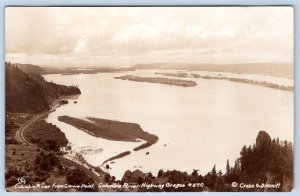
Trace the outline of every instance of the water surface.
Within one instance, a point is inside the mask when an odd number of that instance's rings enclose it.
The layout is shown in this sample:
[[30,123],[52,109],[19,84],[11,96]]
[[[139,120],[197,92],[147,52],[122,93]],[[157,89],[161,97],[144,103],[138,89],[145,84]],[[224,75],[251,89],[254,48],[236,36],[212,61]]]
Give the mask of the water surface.
[[[259,130],[266,130],[271,136],[293,141],[293,92],[285,91],[247,84],[227,81],[198,79],[188,79],[196,81],[198,85],[194,87],[181,87],[158,84],[119,80],[112,78],[128,74],[142,76],[153,76],[157,70],[145,70],[125,73],[110,73],[67,75],[46,75],[45,78],[56,83],[68,85],[78,85],[82,93],[77,100],[77,105],[72,102],[59,108],[48,116],[47,121],[56,124],[65,134],[75,151],[80,152],[82,148],[103,149],[94,153],[84,153],[85,158],[91,165],[100,166],[104,160],[140,145],[139,143],[111,141],[91,136],[84,132],[57,120],[57,116],[66,115],[81,118],[91,117],[137,123],[146,131],[159,136],[159,141],[151,147],[135,152],[130,155],[115,161],[111,166],[110,173],[120,179],[126,170],[140,169],[146,172],[151,172],[156,176],[158,169],[175,169],[185,171],[191,171],[198,168],[202,174],[211,170],[214,164],[220,169],[224,169],[228,158],[232,164],[238,156],[243,145],[250,145],[254,143]],[[146,156],[146,152],[151,153]]]

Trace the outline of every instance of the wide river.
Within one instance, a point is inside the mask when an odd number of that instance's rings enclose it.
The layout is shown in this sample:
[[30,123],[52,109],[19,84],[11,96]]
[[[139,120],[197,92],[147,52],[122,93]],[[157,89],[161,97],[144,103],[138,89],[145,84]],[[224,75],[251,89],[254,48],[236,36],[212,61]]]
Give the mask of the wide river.
[[[212,169],[213,165],[224,171],[227,158],[232,165],[234,160],[239,157],[240,150],[245,145],[250,145],[254,143],[259,130],[266,130],[272,138],[277,137],[293,141],[293,92],[274,89],[247,84],[218,80],[192,79],[199,84],[194,87],[182,87],[148,83],[144,83],[114,79],[113,77],[125,75],[154,76],[154,70],[146,70],[123,73],[111,73],[64,75],[44,75],[46,80],[65,85],[78,85],[82,93],[76,100],[77,104],[71,100],[68,104],[58,108],[48,116],[47,121],[57,125],[65,134],[72,146],[72,151],[81,153],[88,162],[95,166],[100,166],[104,160],[128,150],[132,151],[130,155],[116,160],[110,164],[112,169],[108,171],[118,179],[122,177],[125,171],[139,169],[145,172],[151,172],[156,176],[159,169],[169,170],[173,169],[190,172],[194,169],[199,169],[200,173],[204,174]],[[65,123],[61,122],[56,118],[62,115],[80,118],[92,117],[115,120],[140,124],[143,129],[158,136],[160,140],[151,147],[135,152],[131,150],[141,143],[111,141],[94,137]],[[146,152],[151,153],[146,156]]]

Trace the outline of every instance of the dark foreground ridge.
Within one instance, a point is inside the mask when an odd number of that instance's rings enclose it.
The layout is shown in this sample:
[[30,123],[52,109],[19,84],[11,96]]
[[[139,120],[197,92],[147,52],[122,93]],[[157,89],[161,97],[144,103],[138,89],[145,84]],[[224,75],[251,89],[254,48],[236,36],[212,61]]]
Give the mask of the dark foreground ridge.
[[66,123],[71,125],[96,137],[99,137],[110,140],[123,141],[127,141],[136,142],[141,139],[147,142],[133,150],[136,151],[150,146],[158,141],[158,137],[149,133],[144,131],[138,124],[134,123],[123,122],[103,119],[93,118],[88,118],[91,122],[84,120],[68,116],[58,116],[58,120]]
[[160,77],[144,77],[129,75],[124,75],[126,76],[114,77],[116,79],[128,80],[131,81],[141,82],[156,83],[170,85],[180,86],[185,87],[189,87],[196,86],[197,84],[196,82],[187,80],[175,79],[166,78]]

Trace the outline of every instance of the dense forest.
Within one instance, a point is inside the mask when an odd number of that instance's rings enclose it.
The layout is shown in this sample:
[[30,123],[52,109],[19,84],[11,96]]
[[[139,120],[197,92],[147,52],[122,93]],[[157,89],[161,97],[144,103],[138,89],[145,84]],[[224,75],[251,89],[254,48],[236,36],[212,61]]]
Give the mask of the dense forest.
[[61,147],[66,147],[68,143],[68,141],[65,135],[57,126],[50,123],[48,123],[44,120],[40,120],[35,123],[29,126],[28,130],[25,132],[25,136],[30,142],[31,143],[35,144],[39,147],[42,148],[47,151],[59,151]]
[[[26,181],[27,184],[33,185],[37,182],[42,182],[46,186],[50,187],[42,190],[52,192],[63,191],[92,191],[97,191],[96,187],[89,188],[81,187],[82,184],[91,184],[95,183],[92,178],[88,176],[85,172],[79,169],[75,168],[62,164],[54,153],[41,150],[40,148],[36,154],[33,158],[33,162],[29,164],[27,160],[22,166],[11,166],[6,169],[5,174],[6,186],[12,186],[12,187],[18,183],[18,178],[23,177]],[[52,187],[51,184],[61,180],[65,183],[71,185],[80,186],[76,190],[69,188],[60,188]],[[26,191],[41,191],[41,189],[35,189],[33,188]]]
[[[68,142],[64,133],[56,126],[46,122],[45,120],[40,120],[30,125],[24,132],[24,136],[32,143],[37,145],[33,146],[26,144],[22,146],[15,131],[30,120],[36,113],[49,110],[51,102],[62,96],[76,95],[81,93],[77,86],[69,86],[59,85],[52,82],[48,82],[40,75],[44,73],[43,69],[37,66],[26,64],[13,64],[5,62],[6,70],[6,111],[5,138],[6,150],[5,157],[6,161],[5,176],[7,191],[14,190],[14,186],[20,181],[17,179],[23,177],[28,185],[35,185],[42,182],[44,185],[56,183],[61,181],[64,184],[72,184],[80,186],[79,191],[97,191],[97,188],[91,188],[80,187],[81,183],[86,183],[90,184],[94,183],[93,179],[87,175],[84,171],[73,167],[59,159],[59,153],[60,147],[66,146]],[[73,187],[66,189],[54,188],[50,187],[42,191],[74,191]],[[32,188],[27,191],[41,191],[41,189],[36,189]]]
[[41,71],[41,68],[23,65],[17,64],[12,64],[8,62],[5,63],[6,69],[6,80],[5,78],[6,98],[6,112],[16,112],[20,113],[24,112],[33,113],[44,111],[49,109],[49,106],[52,101],[60,96],[76,95],[81,93],[77,86],[69,86],[59,85],[52,82],[48,82],[40,75]]

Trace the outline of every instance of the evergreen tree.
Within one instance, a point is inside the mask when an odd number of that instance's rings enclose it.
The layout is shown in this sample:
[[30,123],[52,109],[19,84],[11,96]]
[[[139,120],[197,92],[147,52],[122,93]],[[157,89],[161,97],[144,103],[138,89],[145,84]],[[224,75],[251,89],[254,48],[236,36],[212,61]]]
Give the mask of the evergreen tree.
[[218,177],[222,177],[223,174],[221,170],[219,170],[218,173]]
[[224,175],[228,176],[230,174],[230,170],[229,159],[227,159],[226,170],[226,174]]
[[198,171],[200,170],[193,169],[192,176],[197,177],[198,175]]
[[212,180],[215,181],[217,177],[216,167],[215,163],[214,165],[211,172],[212,176]]
[[164,172],[163,171],[161,168],[158,172],[157,178],[158,177],[162,177]]

